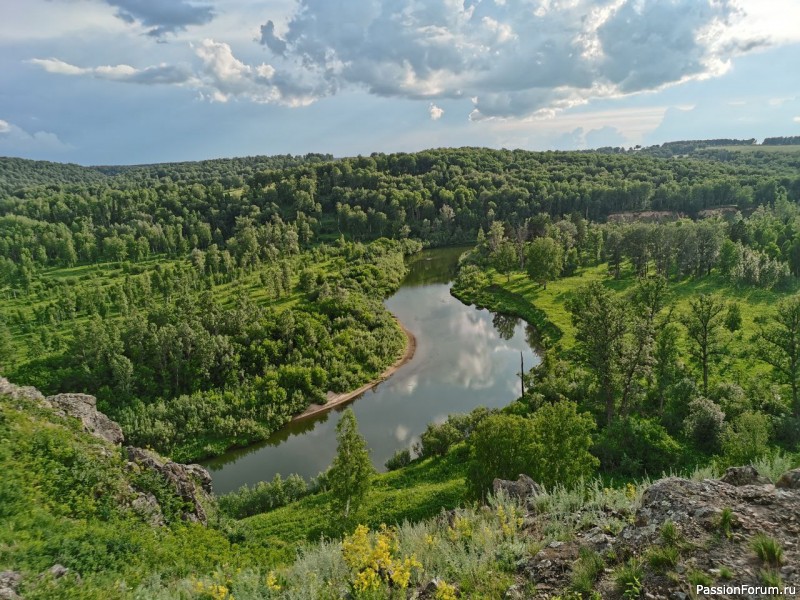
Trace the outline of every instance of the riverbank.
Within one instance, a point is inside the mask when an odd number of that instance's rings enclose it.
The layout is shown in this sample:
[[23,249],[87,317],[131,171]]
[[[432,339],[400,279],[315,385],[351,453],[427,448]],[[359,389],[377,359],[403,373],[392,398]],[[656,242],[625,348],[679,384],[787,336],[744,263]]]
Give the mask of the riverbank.
[[403,324],[397,317],[393,317],[406,336],[407,340],[404,352],[401,356],[376,379],[363,385],[355,390],[348,392],[337,394],[328,391],[327,401],[324,405],[316,404],[311,404],[306,410],[292,418],[290,422],[297,422],[325,412],[352,400],[381,383],[393,374],[402,366],[413,358],[416,351],[416,337]]

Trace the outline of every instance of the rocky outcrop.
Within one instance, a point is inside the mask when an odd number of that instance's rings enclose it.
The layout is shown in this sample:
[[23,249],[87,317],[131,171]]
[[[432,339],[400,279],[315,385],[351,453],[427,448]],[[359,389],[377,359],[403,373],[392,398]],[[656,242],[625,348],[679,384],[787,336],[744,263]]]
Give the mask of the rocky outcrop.
[[542,487],[527,475],[521,473],[516,481],[505,480],[497,478],[493,480],[492,487],[494,495],[503,494],[510,498],[525,501],[542,493],[543,491]]
[[776,487],[780,488],[796,490],[800,490],[800,469],[795,469],[783,474],[776,483]]
[[[615,535],[605,527],[582,525],[568,541],[552,541],[521,566],[520,575],[536,584],[537,598],[562,597],[570,589],[572,573],[582,551],[592,550],[604,559],[605,564],[594,587],[603,599],[620,597],[614,578],[615,571],[630,560],[636,561],[641,571],[641,597],[660,600],[685,599],[697,596],[693,582],[702,581],[711,586],[763,586],[767,576],[787,587],[795,587],[800,593],[800,468],[785,473],[775,486],[752,467],[737,467],[726,472],[722,479],[697,481],[671,477],[655,482],[644,491],[638,509],[633,513],[614,515],[630,523]],[[758,535],[767,536],[782,552],[782,559],[771,562],[759,557],[753,545]],[[576,523],[586,523],[590,514],[572,514]],[[747,594],[726,593],[725,598],[750,598]],[[536,531],[537,515],[529,515],[530,527]]]
[[186,465],[163,459],[154,453],[150,451],[134,447],[126,447],[126,451],[130,466],[135,469],[147,469],[158,474],[174,489],[176,494],[184,501],[189,508],[183,512],[182,519],[189,521],[207,523],[207,518],[203,503],[208,500],[211,493],[211,477],[208,471],[199,465]]
[[[162,477],[185,503],[187,508],[182,515],[183,520],[206,523],[207,518],[203,503],[210,497],[212,481],[210,474],[202,466],[194,464],[186,465],[163,459],[153,452],[136,447],[126,447],[125,451],[129,461],[128,466],[130,470],[149,469]],[[96,397],[84,394],[60,394],[46,397],[35,388],[16,386],[0,376],[0,397],[8,397],[15,400],[26,400],[53,410],[57,415],[79,419],[85,432],[115,446],[120,446],[124,441],[123,431],[118,424],[96,408]],[[129,487],[130,499],[125,500],[126,504],[146,521],[155,526],[164,525],[165,521],[161,507],[152,493]]]
[[81,421],[86,432],[116,445],[121,444],[124,440],[122,429],[116,422],[97,410],[95,396],[83,394],[60,394],[46,397],[46,402],[59,413],[76,418]]
[[0,600],[19,600],[20,598],[17,592],[21,579],[21,573],[14,571],[4,571],[0,573]]
[[728,468],[720,481],[734,486],[759,485],[770,484],[771,482],[768,478],[759,474],[755,467],[748,465],[749,466],[733,467]]

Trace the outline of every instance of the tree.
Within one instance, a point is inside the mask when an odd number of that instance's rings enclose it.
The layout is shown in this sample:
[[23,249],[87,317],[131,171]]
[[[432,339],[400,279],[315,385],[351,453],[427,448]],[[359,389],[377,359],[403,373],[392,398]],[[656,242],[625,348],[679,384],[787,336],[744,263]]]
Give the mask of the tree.
[[507,275],[507,281],[510,281],[510,273],[514,270],[518,263],[517,253],[514,245],[511,241],[503,240],[492,254],[490,258],[492,266],[500,273]]
[[712,362],[723,354],[725,350],[720,334],[723,323],[722,314],[726,306],[723,300],[713,295],[701,294],[690,301],[690,310],[684,317],[684,321],[690,341],[690,354],[701,368],[703,380],[703,395],[708,394],[708,383],[709,369]]
[[526,268],[529,276],[546,290],[547,282],[556,279],[561,272],[563,261],[563,250],[559,244],[551,238],[547,237],[540,237],[532,241],[528,248],[527,253]]
[[370,459],[366,442],[359,432],[357,422],[352,409],[346,409],[337,425],[337,454],[327,475],[327,480],[330,486],[334,510],[342,515],[347,522],[358,510],[366,497],[371,485],[371,479],[375,471]]
[[779,382],[787,384],[791,387],[793,412],[796,417],[800,417],[800,296],[795,296],[779,303],[776,311],[761,327],[756,339],[756,354],[758,358],[772,366],[774,375]]
[[626,316],[624,306],[613,294],[599,282],[592,282],[577,292],[575,296],[567,301],[566,307],[571,314],[572,322],[576,329],[576,348],[583,362],[594,373],[601,401],[605,405],[606,420],[611,424],[616,412],[616,401],[622,363],[623,341],[626,331]]

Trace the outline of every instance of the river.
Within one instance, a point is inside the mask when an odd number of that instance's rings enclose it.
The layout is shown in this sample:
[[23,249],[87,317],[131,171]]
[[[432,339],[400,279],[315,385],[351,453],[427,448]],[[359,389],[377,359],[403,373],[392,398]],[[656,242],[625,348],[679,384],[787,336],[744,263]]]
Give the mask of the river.
[[297,473],[306,478],[314,477],[330,465],[336,450],[335,428],[342,411],[349,406],[353,408],[362,434],[367,441],[375,467],[384,471],[384,462],[400,448],[413,446],[429,422],[443,422],[448,414],[468,412],[478,406],[503,407],[520,395],[520,352],[527,370],[540,361],[532,347],[535,332],[522,321],[463,304],[448,293],[462,247],[424,251],[410,259],[409,272],[399,290],[385,304],[416,337],[417,347],[413,358],[388,379],[351,402],[321,415],[290,424],[262,443],[229,452],[204,464],[211,471],[215,492],[226,493],[244,485],[272,479],[274,475]]

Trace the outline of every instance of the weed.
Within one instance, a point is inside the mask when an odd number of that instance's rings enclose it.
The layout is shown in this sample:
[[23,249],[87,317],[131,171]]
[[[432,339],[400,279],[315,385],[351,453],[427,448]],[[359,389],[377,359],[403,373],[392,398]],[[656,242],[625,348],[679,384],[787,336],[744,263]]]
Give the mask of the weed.
[[776,567],[783,563],[783,550],[778,541],[762,533],[758,533],[753,539],[751,543],[751,547],[761,561],[771,566]]

